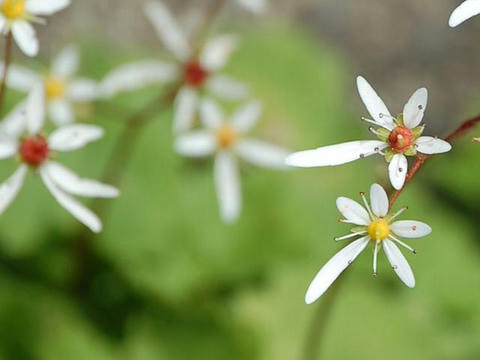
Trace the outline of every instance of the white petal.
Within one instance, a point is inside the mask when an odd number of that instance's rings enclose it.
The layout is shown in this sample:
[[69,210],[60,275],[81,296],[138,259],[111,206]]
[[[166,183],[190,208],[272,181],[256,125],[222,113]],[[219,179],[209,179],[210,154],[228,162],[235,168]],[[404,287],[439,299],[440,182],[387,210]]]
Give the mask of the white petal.
[[381,141],[354,141],[350,142],[327,146],[312,150],[301,151],[290,155],[286,160],[288,165],[299,167],[307,167],[334,166],[343,164],[357,160],[364,157],[372,155],[376,152],[385,148],[387,144]]
[[75,102],[88,102],[94,100],[98,97],[98,85],[95,81],[88,79],[76,79],[68,86],[67,93],[67,97]]
[[285,160],[289,153],[286,149],[266,143],[262,141],[247,139],[241,139],[236,142],[235,147],[235,152],[245,160],[255,165],[269,169],[280,170],[284,170],[288,168],[285,162]]
[[55,100],[48,103],[49,110],[49,114],[52,120],[56,126],[62,126],[73,123],[75,119],[74,110],[72,106],[68,101],[64,100]]
[[58,188],[45,171],[41,168],[40,174],[46,186],[51,193],[59,203],[63,207],[69,212],[78,220],[86,226],[96,233],[100,232],[102,229],[102,225],[100,219],[92,212],[83,205],[77,201],[75,199]]
[[238,218],[242,204],[240,182],[237,165],[235,159],[231,153],[225,152],[219,152],[216,157],[214,171],[215,185],[222,219],[227,223],[232,223]]
[[51,75],[64,79],[72,77],[77,71],[79,63],[79,56],[78,49],[73,45],[69,45],[60,52],[55,58],[52,64]]
[[175,100],[174,109],[174,120],[173,129],[176,134],[189,130],[193,124],[194,119],[197,108],[197,102],[198,96],[197,91],[191,88],[185,86],[179,91]]
[[408,169],[408,162],[406,157],[402,154],[397,154],[393,156],[393,157],[389,165],[389,176],[391,183],[394,188],[398,190],[402,188],[404,184]]
[[389,239],[385,239],[383,242],[383,247],[386,255],[392,267],[398,276],[407,286],[411,288],[415,287],[415,279],[412,271],[410,266],[405,258],[401,252],[395,244]]
[[[0,33],[3,34],[7,32],[8,30],[8,25],[7,21],[3,15],[4,14],[0,13]],[[2,2],[2,0],[0,0],[0,5]]]
[[177,68],[173,65],[161,62],[150,60],[145,60],[121,66],[105,76],[100,85],[101,94],[107,97],[111,97],[121,92],[134,90],[149,86],[153,84],[169,82],[175,79],[178,74]]
[[28,56],[32,57],[37,55],[39,50],[39,43],[34,29],[31,24],[24,20],[15,20],[12,27],[12,33],[15,40],[20,49]]
[[372,117],[379,125],[391,130],[394,126],[393,120],[391,118],[388,109],[382,100],[378,95],[371,85],[370,85],[364,77],[358,76],[357,79],[357,86],[359,94],[361,98],[367,109]]
[[[41,82],[40,76],[36,73],[27,68],[13,64],[11,64],[8,71],[7,82],[8,86],[18,91],[25,92],[29,92],[33,88],[36,83]],[[3,67],[3,63],[1,66]]]
[[364,237],[354,241],[345,247],[332,257],[319,271],[309,286],[305,297],[305,301],[307,304],[311,304],[324,294],[326,291],[339,276],[358,256],[365,248],[368,244],[370,238]]
[[191,49],[185,36],[179,25],[165,5],[159,1],[149,1],[144,8],[146,15],[152,23],[155,29],[167,48],[182,62],[186,61],[191,55]]
[[236,131],[242,134],[248,132],[257,122],[262,112],[262,107],[259,101],[251,101],[239,109],[232,115],[231,120],[232,125]]
[[20,103],[8,114],[0,124],[0,131],[7,135],[13,139],[18,139],[26,130],[26,99]]
[[4,159],[13,157],[17,153],[18,147],[18,142],[11,138],[11,137],[4,133],[0,131],[0,159]]
[[27,165],[21,165],[15,172],[15,173],[8,178],[4,183],[0,185],[0,214],[2,214],[11,203],[18,193],[20,189],[24,182],[25,176],[28,169]]
[[62,190],[70,194],[87,197],[113,198],[119,196],[119,191],[114,187],[92,180],[81,178],[70,170],[58,163],[50,161],[43,166],[43,171],[45,171],[50,179]]
[[368,225],[370,222],[370,218],[368,213],[366,209],[354,200],[344,197],[339,197],[336,201],[337,208],[341,214],[345,217],[345,219],[354,224],[359,225]]
[[449,24],[451,27],[455,27],[474,16],[480,14],[480,0],[468,0],[465,1],[453,11],[449,20]]
[[415,145],[417,151],[424,154],[433,154],[444,153],[450,151],[452,147],[449,143],[441,139],[436,138],[427,136],[422,136],[416,140]]
[[376,216],[380,217],[384,217],[387,215],[389,208],[389,202],[387,194],[382,186],[377,184],[373,184],[370,189],[370,199],[372,211]]
[[30,134],[38,134],[42,129],[45,117],[45,92],[43,84],[40,83],[35,85],[28,95],[26,106],[26,122],[27,129]]
[[268,1],[266,0],[237,0],[240,4],[249,10],[257,14],[259,14],[263,13],[267,10],[268,6]]
[[212,93],[220,98],[228,100],[238,100],[244,98],[248,95],[248,87],[244,84],[236,80],[231,77],[223,75],[214,75],[209,78],[207,85],[208,88]]
[[200,102],[200,106],[199,108],[201,120],[203,124],[206,128],[213,129],[218,129],[222,125],[224,116],[221,109],[217,103],[210,99],[205,99]]
[[70,5],[70,0],[26,0],[26,10],[30,13],[36,15],[52,15],[57,12],[65,8]]
[[412,238],[418,238],[423,237],[429,235],[432,231],[431,227],[423,222],[407,220],[397,221],[391,224],[391,230],[397,235],[401,237]]
[[233,35],[222,35],[214,38],[207,43],[200,56],[200,62],[203,66],[205,68],[210,71],[217,71],[225,65],[229,58],[232,52],[236,49],[238,41],[237,37]]
[[192,132],[180,135],[176,139],[174,147],[177,152],[182,155],[192,157],[204,157],[213,154],[217,147],[215,135],[208,131],[200,130],[198,131],[192,131]]
[[428,92],[426,88],[421,88],[416,91],[411,97],[404,107],[403,113],[403,117],[404,123],[407,127],[411,129],[417,127],[421,122],[424,116],[424,113],[426,109],[428,100]]
[[48,140],[51,149],[59,151],[69,151],[84,147],[86,145],[91,142],[95,141],[102,137],[104,133],[103,129],[97,126],[82,124],[74,124],[72,125],[67,125],[57,129],[51,134]]

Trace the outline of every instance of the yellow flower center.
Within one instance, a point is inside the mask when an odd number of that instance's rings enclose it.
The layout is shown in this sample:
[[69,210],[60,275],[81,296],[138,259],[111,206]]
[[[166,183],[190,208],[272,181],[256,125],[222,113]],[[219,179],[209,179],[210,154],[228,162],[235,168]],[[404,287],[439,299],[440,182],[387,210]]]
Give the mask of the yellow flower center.
[[5,16],[9,19],[17,19],[22,17],[25,13],[25,0],[3,0],[3,2],[1,6],[1,10]]
[[237,138],[237,135],[231,126],[225,125],[224,124],[217,132],[217,140],[220,147],[224,149],[228,148],[234,143]]
[[381,219],[371,222],[367,229],[368,234],[372,240],[377,241],[381,241],[385,239],[389,236],[390,232],[390,229],[388,224],[385,220]]
[[47,77],[45,80],[45,88],[46,96],[49,100],[56,99],[63,97],[65,93],[66,87],[65,81],[59,78],[53,77]]

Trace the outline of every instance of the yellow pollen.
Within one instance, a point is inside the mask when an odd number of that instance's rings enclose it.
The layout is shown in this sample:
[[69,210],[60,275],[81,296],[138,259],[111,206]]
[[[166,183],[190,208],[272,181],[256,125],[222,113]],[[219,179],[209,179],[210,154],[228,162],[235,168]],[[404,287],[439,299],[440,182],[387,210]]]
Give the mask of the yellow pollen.
[[388,224],[385,220],[381,219],[371,222],[367,229],[368,234],[372,240],[377,241],[381,241],[385,239],[389,236],[390,232],[390,229]]
[[49,100],[56,99],[63,97],[65,93],[65,89],[66,87],[65,83],[62,79],[54,77],[47,77],[45,81],[45,88],[46,96]]
[[9,19],[17,19],[22,17],[25,13],[25,0],[4,0],[1,6],[1,10],[5,16]]
[[217,132],[217,140],[220,147],[224,149],[230,147],[235,141],[237,137],[237,135],[231,126],[225,125],[220,128]]

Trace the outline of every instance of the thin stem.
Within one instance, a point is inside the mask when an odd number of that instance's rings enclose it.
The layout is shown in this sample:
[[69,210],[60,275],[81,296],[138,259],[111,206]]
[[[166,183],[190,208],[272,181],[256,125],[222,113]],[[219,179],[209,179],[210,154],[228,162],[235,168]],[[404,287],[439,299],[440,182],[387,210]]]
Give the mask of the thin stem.
[[0,110],[2,109],[6,92],[6,86],[7,76],[11,60],[12,35],[12,34],[9,30],[5,37],[4,60],[3,71],[0,86]]

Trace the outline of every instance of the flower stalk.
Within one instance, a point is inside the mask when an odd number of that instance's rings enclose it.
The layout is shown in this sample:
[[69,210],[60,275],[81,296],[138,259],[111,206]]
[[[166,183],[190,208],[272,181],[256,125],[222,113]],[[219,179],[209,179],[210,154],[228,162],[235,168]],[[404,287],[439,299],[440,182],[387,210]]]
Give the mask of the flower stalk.
[[3,69],[1,81],[0,86],[0,110],[2,109],[6,92],[6,85],[8,70],[10,65],[11,59],[12,36],[12,33],[9,31],[5,36],[4,59]]

